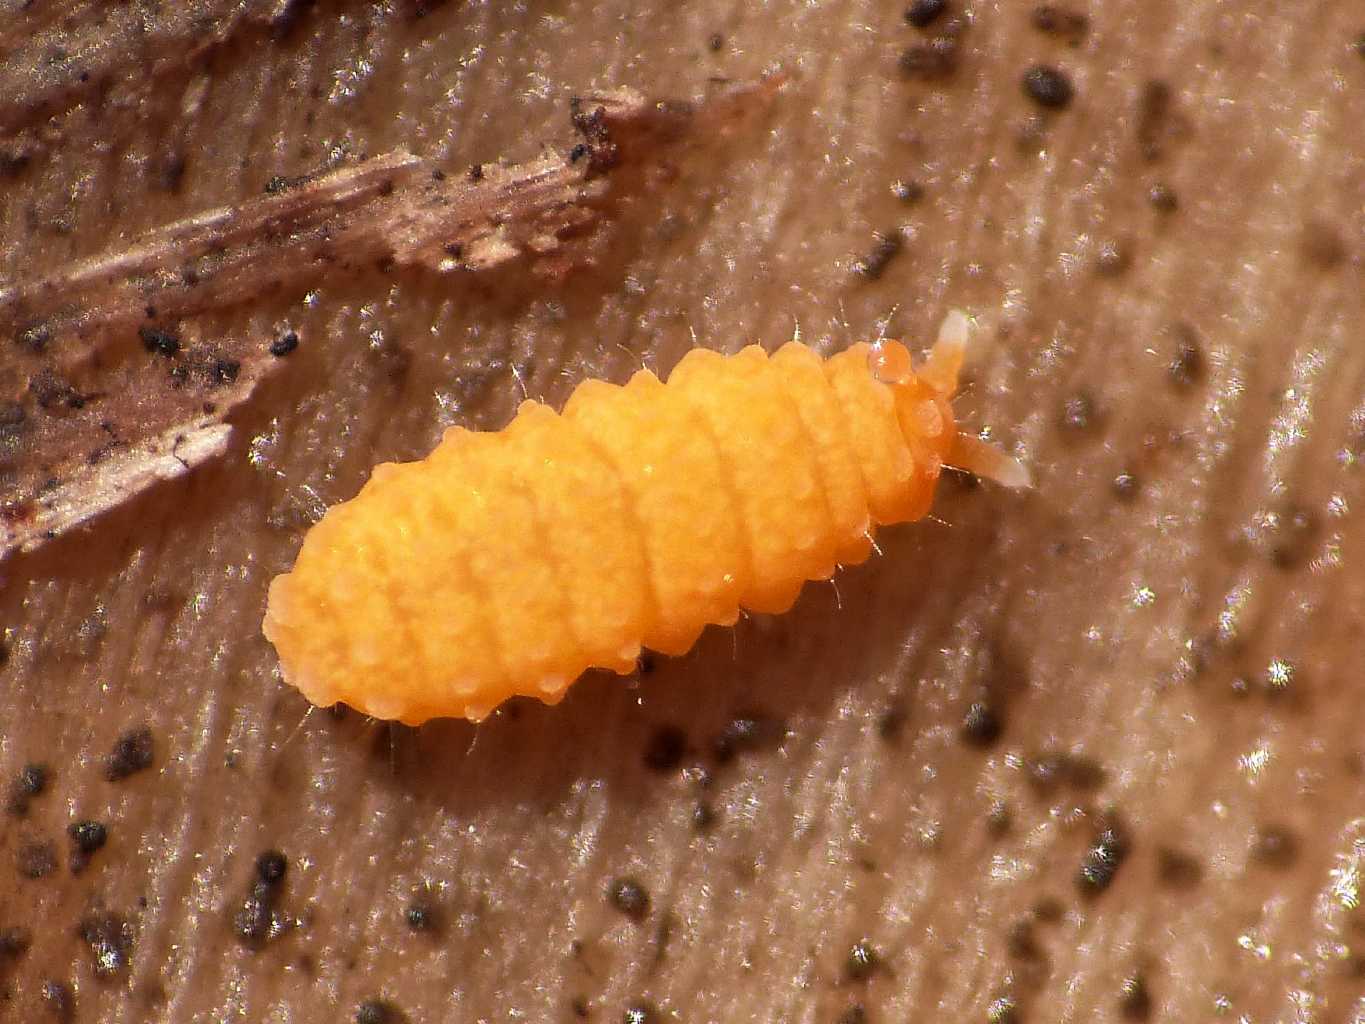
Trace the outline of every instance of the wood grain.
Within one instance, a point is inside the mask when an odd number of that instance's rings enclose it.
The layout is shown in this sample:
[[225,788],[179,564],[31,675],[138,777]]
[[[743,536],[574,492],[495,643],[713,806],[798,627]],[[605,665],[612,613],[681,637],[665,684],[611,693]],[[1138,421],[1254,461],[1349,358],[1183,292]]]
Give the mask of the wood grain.
[[[562,144],[569,98],[614,89],[689,98],[782,67],[789,84],[743,131],[691,140],[631,184],[591,265],[549,280],[512,264],[472,278],[379,267],[186,318],[197,338],[269,338],[288,324],[300,346],[233,411],[227,452],[0,569],[0,822],[0,1018],[87,1021],[622,1019],[631,1007],[658,1021],[1143,1020],[1357,1021],[1365,1017],[1365,756],[1359,724],[1365,482],[1365,71],[1358,4],[1097,3],[1039,17],[1032,5],[956,2],[922,29],[885,5],[374,4],[324,0],[311,4],[191,4],[164,23],[141,5],[5,5],[0,113],[0,281],[32,280],[178,219],[242,201],[342,156],[407,151],[452,170]],[[649,662],[636,683],[586,679],[556,708],[516,704],[480,727],[448,722],[397,730],[308,708],[282,684],[259,627],[265,589],[323,506],[354,494],[375,462],[426,453],[446,426],[501,427],[526,389],[558,403],[587,375],[624,379],[641,361],[665,371],[692,345],[782,344],[795,327],[831,352],[881,329],[925,344],[947,307],[971,309],[980,324],[962,416],[1026,459],[1040,484],[1028,494],[947,482],[932,524],[887,533],[881,557],[807,593],[791,615],[710,631],[687,658]],[[1023,83],[1035,64],[1061,70],[1073,88],[1069,104],[1043,107]],[[7,401],[28,387],[27,352],[0,338],[0,383]],[[103,822],[108,842],[72,861],[72,824]],[[26,457],[23,423],[2,422],[0,461]]]

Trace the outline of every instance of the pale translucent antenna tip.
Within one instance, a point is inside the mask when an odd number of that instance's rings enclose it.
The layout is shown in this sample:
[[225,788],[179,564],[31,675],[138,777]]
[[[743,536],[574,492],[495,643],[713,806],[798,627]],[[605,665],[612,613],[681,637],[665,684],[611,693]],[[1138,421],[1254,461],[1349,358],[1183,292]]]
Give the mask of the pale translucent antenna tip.
[[954,309],[947,314],[940,327],[937,343],[944,346],[957,347],[965,349],[969,338],[970,323],[966,313],[959,309]]
[[952,394],[956,389],[970,333],[970,323],[965,313],[960,310],[951,310],[941,324],[936,342],[931,348],[924,365],[918,372],[918,376],[931,386],[945,394]]
[[991,480],[1003,486],[1016,489],[1024,489],[1033,487],[1033,480],[1029,469],[1023,463],[995,447],[971,435],[959,434],[954,441],[953,446],[945,460],[947,465],[969,472],[978,477]]

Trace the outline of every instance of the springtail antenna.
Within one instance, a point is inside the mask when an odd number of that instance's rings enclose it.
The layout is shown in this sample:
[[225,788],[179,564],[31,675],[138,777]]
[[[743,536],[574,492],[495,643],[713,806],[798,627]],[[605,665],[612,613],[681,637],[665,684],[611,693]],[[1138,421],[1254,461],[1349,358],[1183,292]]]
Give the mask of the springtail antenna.
[[970,323],[965,313],[960,310],[951,310],[941,324],[937,340],[930,350],[924,363],[916,372],[918,377],[943,394],[951,394],[956,391],[959,375],[964,359],[970,332]]
[[969,472],[978,477],[991,480],[1006,487],[1018,489],[1031,488],[1033,484],[1031,473],[1023,463],[995,447],[971,435],[958,433],[945,460],[946,465]]

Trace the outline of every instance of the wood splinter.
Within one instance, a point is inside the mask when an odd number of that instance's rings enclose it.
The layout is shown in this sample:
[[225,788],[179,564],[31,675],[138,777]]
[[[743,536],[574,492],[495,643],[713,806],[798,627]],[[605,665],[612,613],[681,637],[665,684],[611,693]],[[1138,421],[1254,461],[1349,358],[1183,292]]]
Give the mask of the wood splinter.
[[[564,243],[601,223],[614,195],[639,183],[617,171],[648,164],[664,144],[726,125],[781,83],[776,79],[728,88],[699,103],[651,101],[628,89],[573,100],[570,117],[580,142],[521,163],[490,162],[454,173],[401,149],[300,179],[272,178],[264,192],[238,204],[211,209],[151,231],[121,249],[74,261],[34,279],[0,283],[0,338],[6,339],[17,371],[0,384],[21,389],[0,397],[0,438],[8,461],[0,481],[0,558],[32,548],[142,492],[156,482],[226,451],[231,428],[225,420],[288,351],[247,336],[215,337],[212,346],[182,343],[196,335],[194,317],[274,295],[300,294],[320,278],[387,267],[415,267],[438,273],[484,273],[524,256],[539,271],[558,275],[590,255],[567,251]],[[181,470],[166,464],[168,438],[193,439]]]

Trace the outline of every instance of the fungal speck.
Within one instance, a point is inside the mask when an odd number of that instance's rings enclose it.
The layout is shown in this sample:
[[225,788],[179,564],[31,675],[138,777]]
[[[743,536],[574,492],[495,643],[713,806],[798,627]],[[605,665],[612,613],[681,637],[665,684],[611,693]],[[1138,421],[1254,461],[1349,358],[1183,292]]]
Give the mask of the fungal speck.
[[912,180],[898,179],[892,183],[891,190],[894,197],[908,205],[916,203],[924,197],[925,189],[921,184]]
[[1148,191],[1148,202],[1159,212],[1165,214],[1174,213],[1179,207],[1179,200],[1177,194],[1172,187],[1165,183],[1159,182],[1153,184]]
[[623,877],[611,881],[608,890],[608,897],[613,906],[625,916],[636,922],[642,921],[648,914],[650,903],[648,892],[638,880],[632,877]]
[[1084,895],[1096,896],[1109,888],[1130,852],[1129,843],[1123,828],[1115,822],[1103,827],[1083,858],[1076,882]]
[[439,930],[440,924],[440,913],[436,905],[424,898],[419,897],[412,900],[404,911],[404,919],[409,929],[415,932],[434,932]]
[[981,702],[974,702],[968,708],[963,718],[959,733],[965,743],[973,747],[984,748],[991,746],[998,740],[1003,731],[1003,726],[999,718],[988,704]]
[[1059,751],[1046,751],[1025,760],[1025,766],[1028,780],[1036,792],[1042,795],[1051,795],[1058,787],[1065,786],[1088,792],[1098,788],[1104,780],[1104,769],[1092,759]]
[[905,20],[912,26],[922,29],[928,27],[946,11],[948,5],[946,0],[911,0],[905,11]]
[[110,755],[105,759],[104,776],[108,781],[121,781],[151,766],[154,755],[154,742],[151,729],[144,725],[130,730],[119,736]]
[[152,327],[143,326],[138,329],[140,337],[145,348],[148,352],[168,358],[174,356],[180,351],[181,341],[176,335],[168,331]]
[[133,945],[134,934],[131,924],[119,915],[104,911],[96,911],[84,916],[78,928],[78,935],[89,948],[95,973],[99,978],[110,978],[126,970]]
[[1060,69],[1046,65],[1034,65],[1027,70],[1022,79],[1022,87],[1025,95],[1041,107],[1054,110],[1064,109],[1070,105],[1074,96],[1074,88],[1069,77]]
[[950,78],[957,69],[959,58],[959,43],[949,36],[940,36],[927,43],[916,44],[903,50],[898,59],[898,68],[903,78],[924,82],[936,82]]
[[1003,994],[993,999],[987,1006],[986,1018],[989,1024],[1015,1024],[1019,1019],[1017,1000],[1012,995]]
[[1087,16],[1078,12],[1052,4],[1040,4],[1031,11],[1030,19],[1032,26],[1040,32],[1062,38],[1074,46],[1087,33],[1089,26],[1089,20]]
[[26,814],[33,799],[43,793],[49,781],[49,768],[43,763],[31,763],[24,766],[10,785],[6,801],[6,811],[16,817]]
[[20,926],[0,928],[0,965],[17,960],[24,956],[30,948],[32,943],[32,934],[28,929]]
[[239,940],[248,946],[259,947],[285,930],[285,923],[277,913],[277,907],[287,872],[288,859],[277,850],[267,850],[257,857],[254,867],[254,877],[248,895],[238,906],[232,920],[232,928]]
[[1145,976],[1138,972],[1125,978],[1120,986],[1119,1013],[1125,1020],[1136,1021],[1144,1021],[1150,1018],[1152,1011],[1152,999]]
[[877,734],[882,739],[888,742],[894,742],[899,736],[909,718],[908,713],[903,703],[898,700],[891,703],[877,716],[876,723]]
[[84,870],[94,853],[102,849],[107,840],[107,827],[98,821],[84,820],[71,824],[68,828],[68,835],[72,846],[68,863],[73,874]]
[[1140,489],[1140,483],[1138,477],[1132,472],[1125,470],[1115,475],[1111,485],[1115,495],[1122,501],[1131,502],[1137,497]]
[[274,339],[269,346],[269,354],[277,358],[282,358],[292,353],[299,346],[299,336],[295,330],[287,330]]
[[895,257],[904,248],[904,241],[900,232],[894,230],[877,234],[874,239],[874,244],[866,255],[854,261],[851,268],[853,273],[868,280],[878,280]]
[[862,939],[851,946],[845,961],[844,971],[846,979],[857,982],[865,981],[880,969],[882,965],[881,955],[875,946],[867,939]]

